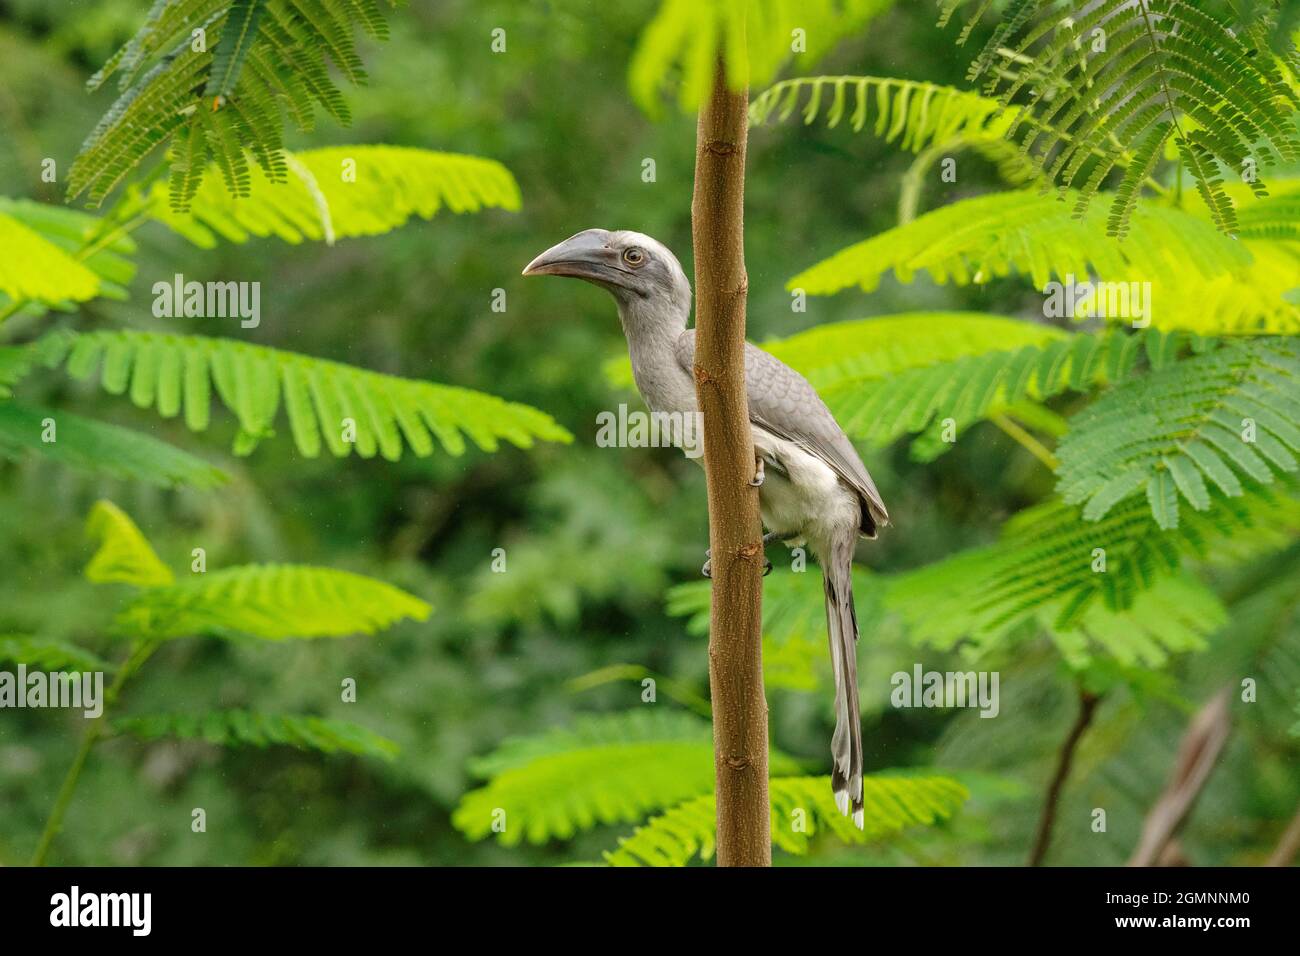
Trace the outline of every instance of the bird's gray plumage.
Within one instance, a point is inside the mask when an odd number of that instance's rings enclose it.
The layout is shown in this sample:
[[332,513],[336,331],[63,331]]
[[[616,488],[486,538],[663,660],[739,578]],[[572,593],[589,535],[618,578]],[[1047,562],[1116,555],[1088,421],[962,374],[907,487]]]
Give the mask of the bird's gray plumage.
[[[746,385],[755,454],[764,466],[759,505],[766,527],[788,543],[807,542],[822,564],[830,651],[835,679],[836,728],[832,738],[833,786],[838,806],[863,828],[862,751],[856,668],[857,626],[852,594],[852,559],[858,535],[873,537],[889,519],[882,498],[851,442],[810,384],[801,375],[771,355],[747,344],[745,348]],[[693,372],[695,333],[687,328],[692,289],[676,257],[658,241],[639,233],[593,229],[578,234],[546,251],[525,268],[524,275],[549,274],[578,277],[607,289],[616,299],[638,390],[652,412],[697,412]]]
[[[888,515],[880,494],[852,444],[820,397],[804,377],[767,352],[745,343],[745,371],[750,420],[754,424],[789,442],[796,443],[831,467],[840,479],[859,496],[863,519],[860,527],[863,535],[875,539],[878,525],[888,523]],[[675,355],[688,374],[694,365],[694,329],[687,329],[676,340]]]

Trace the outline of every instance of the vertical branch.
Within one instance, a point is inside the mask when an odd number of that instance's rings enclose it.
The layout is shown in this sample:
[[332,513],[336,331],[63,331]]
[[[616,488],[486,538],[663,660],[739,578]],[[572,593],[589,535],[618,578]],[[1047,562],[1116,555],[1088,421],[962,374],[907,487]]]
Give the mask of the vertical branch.
[[743,254],[743,205],[747,123],[747,93],[728,90],[725,65],[719,57],[711,91],[699,114],[692,219],[696,297],[696,342],[694,373],[705,438],[704,460],[708,492],[712,578],[712,601],[709,649],[716,777],[717,857],[720,866],[765,866],[771,863],[770,807],[768,793],[768,719],[761,662],[761,596],[763,555],[757,489],[750,484],[755,468],[744,372],[744,356],[747,279]]
[[1056,769],[1049,785],[1034,844],[1028,862],[1030,866],[1041,866],[1051,842],[1060,795],[1065,782],[1068,778],[1077,746],[1093,719],[1100,697],[1081,689],[1079,696],[1080,709],[1077,717],[1062,745],[1058,758]]

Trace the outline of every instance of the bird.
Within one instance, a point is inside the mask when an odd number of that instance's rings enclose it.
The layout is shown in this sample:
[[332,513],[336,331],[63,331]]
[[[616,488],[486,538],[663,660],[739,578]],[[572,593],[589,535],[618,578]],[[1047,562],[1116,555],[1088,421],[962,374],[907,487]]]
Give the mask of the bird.
[[[822,567],[828,636],[835,686],[835,727],[831,743],[833,792],[838,809],[863,830],[863,762],[856,659],[858,628],[852,592],[852,562],[859,537],[874,539],[890,519],[879,491],[853,445],[810,383],[800,373],[748,342],[744,350],[745,378],[755,459],[754,483],[758,488],[765,546],[778,539],[790,547],[808,546]],[[587,229],[549,248],[523,268],[523,276],[549,275],[581,279],[612,294],[626,339],[636,388],[652,413],[699,414],[693,372],[696,330],[688,328],[692,305],[692,288],[676,256],[661,242],[636,231]]]

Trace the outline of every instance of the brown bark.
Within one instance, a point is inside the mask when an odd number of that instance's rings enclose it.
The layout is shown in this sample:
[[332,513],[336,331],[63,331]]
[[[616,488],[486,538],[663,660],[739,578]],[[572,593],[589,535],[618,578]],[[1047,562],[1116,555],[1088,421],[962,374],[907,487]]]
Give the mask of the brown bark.
[[1138,845],[1127,865],[1137,867],[1161,865],[1170,846],[1206,784],[1228,738],[1231,728],[1230,695],[1231,687],[1225,687],[1207,702],[1195,716],[1184,735],[1166,788],[1147,815]]
[[764,558],[756,488],[750,484],[756,470],[744,376],[744,354],[747,281],[743,253],[743,204],[747,123],[747,93],[728,90],[723,62],[718,61],[711,94],[699,113],[692,217],[696,302],[696,342],[694,373],[704,432],[704,461],[708,490],[712,586],[712,604],[709,649],[717,796],[717,860],[719,866],[766,866],[771,864],[770,807],[768,793],[768,718],[761,662],[761,593]]
[[1273,867],[1289,867],[1300,852],[1300,810],[1291,821],[1266,865]]

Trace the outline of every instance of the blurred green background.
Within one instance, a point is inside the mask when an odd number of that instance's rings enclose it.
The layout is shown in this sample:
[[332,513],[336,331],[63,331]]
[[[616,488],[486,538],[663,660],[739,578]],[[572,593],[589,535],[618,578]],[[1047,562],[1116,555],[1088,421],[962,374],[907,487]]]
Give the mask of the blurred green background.
[[[26,394],[151,432],[218,463],[234,480],[215,492],[166,492],[90,479],[47,464],[0,465],[0,630],[32,629],[101,648],[110,603],[79,575],[90,549],[82,527],[91,502],[108,496],[130,512],[169,563],[182,568],[200,546],[214,567],[256,560],[313,563],[374,574],[430,601],[433,617],[370,637],[274,644],[184,640],[165,647],[129,693],[132,710],[255,708],[322,714],[360,722],[402,745],[394,764],[277,750],[222,750],[194,742],[109,742],[88,766],[51,861],[72,864],[521,864],[595,858],[614,838],[601,830],[565,845],[511,848],[468,842],[449,823],[454,804],[472,784],[465,763],[510,736],[568,722],[576,712],[635,706],[641,687],[629,681],[575,694],[565,682],[608,664],[636,662],[707,692],[705,643],[663,610],[667,585],[697,578],[708,536],[702,473],[671,450],[596,448],[596,414],[637,399],[609,386],[600,366],[624,347],[612,305],[601,291],[573,283],[520,279],[521,266],[552,243],[589,226],[636,229],[666,242],[691,274],[689,213],[695,143],[694,117],[672,109],[651,122],[627,96],[627,62],[655,2],[417,0],[391,17],[392,41],[362,48],[372,82],[347,93],[356,121],[345,130],[327,122],[289,147],[378,142],[470,153],[501,160],[520,181],[523,210],[420,220],[383,237],[294,246],[265,239],[200,253],[158,225],[139,231],[139,271],[127,302],[91,302],[79,328],[131,326],[232,336],[412,377],[473,387],[545,409],[576,436],[573,445],[404,460],[302,459],[288,441],[265,441],[249,459],[229,456],[232,417],[218,416],[206,437],[50,373],[25,386]],[[750,337],[758,341],[824,322],[923,308],[964,308],[1027,316],[1034,293],[1008,281],[968,290],[888,282],[878,293],[809,300],[806,313],[792,312],[784,283],[797,270],[896,221],[899,178],[911,158],[873,138],[792,123],[751,134],[746,224]],[[1004,721],[977,721],[945,711],[896,711],[882,705],[889,672],[918,660],[942,669],[944,658],[898,646],[863,649],[867,768],[920,765],[1004,775],[966,777],[978,799],[955,833],[927,835],[883,851],[827,851],[813,861],[1020,863],[1054,750],[1073,716],[1074,699],[1050,653],[1022,653],[1003,663]],[[138,25],[147,4],[130,0],[0,0],[0,193],[61,202],[60,188],[39,182],[40,159],[53,156],[64,170],[111,96],[84,93],[83,82]],[[919,466],[900,448],[866,454],[896,526],[858,554],[863,564],[898,571],[991,538],[1005,517],[1050,491],[1053,477],[987,424],[935,462]],[[0,864],[26,860],[75,746],[80,720],[52,712],[6,712],[0,722]],[[1295,747],[1262,750],[1239,734],[1231,753],[1272,785],[1244,785],[1229,769],[1187,838],[1207,863],[1253,862],[1293,810]],[[1138,704],[1121,692],[1105,704],[1130,739],[1085,745],[1067,806],[1083,814],[1100,786],[1144,808],[1159,790],[1187,715],[1178,705]],[[930,4],[905,3],[835,50],[816,70],[962,82],[968,58],[934,27]],[[149,286],[173,275],[262,282],[262,326],[242,333],[231,320],[153,319]],[[827,686],[818,694],[774,693],[774,741],[820,767],[833,722]],[[1136,822],[1107,842],[1061,830],[1055,861],[1119,863],[1136,838]],[[958,185],[927,187],[923,209],[995,186],[996,170],[971,155]],[[190,808],[207,809],[207,834],[189,832]],[[358,703],[339,702],[340,679],[357,680]],[[508,573],[490,571],[493,548],[506,548]],[[490,31],[507,30],[507,53],[490,51]],[[494,288],[506,289],[507,311],[490,310]],[[642,159],[654,158],[658,180],[642,182]],[[1214,685],[1190,670],[1185,691]]]

